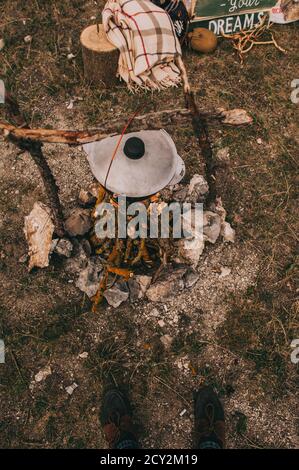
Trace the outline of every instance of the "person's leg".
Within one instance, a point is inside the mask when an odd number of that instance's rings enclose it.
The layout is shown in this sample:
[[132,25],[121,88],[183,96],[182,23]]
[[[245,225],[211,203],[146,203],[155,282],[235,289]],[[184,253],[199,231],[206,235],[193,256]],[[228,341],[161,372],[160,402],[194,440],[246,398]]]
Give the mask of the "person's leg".
[[225,424],[224,411],[221,403],[214,391],[208,386],[204,386],[195,394],[195,420],[196,442],[196,448],[201,449],[221,449],[225,447]]
[[108,390],[104,393],[100,417],[101,422],[106,441],[107,441],[110,449],[137,449],[139,446],[135,434],[132,419],[131,409],[127,399],[121,391],[116,388]]

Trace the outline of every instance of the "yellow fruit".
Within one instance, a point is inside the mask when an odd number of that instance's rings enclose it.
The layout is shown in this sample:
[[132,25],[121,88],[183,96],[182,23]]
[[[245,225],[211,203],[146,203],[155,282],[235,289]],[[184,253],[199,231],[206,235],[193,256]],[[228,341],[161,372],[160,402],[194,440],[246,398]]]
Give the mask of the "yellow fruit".
[[206,53],[210,53],[214,51],[216,49],[217,45],[217,36],[211,31],[205,28],[195,28],[190,34],[191,41],[190,41],[192,49],[199,52]]

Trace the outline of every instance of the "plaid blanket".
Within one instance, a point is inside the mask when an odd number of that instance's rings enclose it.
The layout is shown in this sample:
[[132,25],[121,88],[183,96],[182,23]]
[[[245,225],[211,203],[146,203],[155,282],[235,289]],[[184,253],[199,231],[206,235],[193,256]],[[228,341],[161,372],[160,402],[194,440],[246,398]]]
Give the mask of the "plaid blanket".
[[108,38],[120,51],[118,74],[128,85],[131,90],[141,88],[158,90],[178,85],[181,81],[181,72],[174,62],[182,55],[180,44],[176,36],[171,19],[164,10],[156,6],[150,0],[108,0],[103,11],[103,25]]

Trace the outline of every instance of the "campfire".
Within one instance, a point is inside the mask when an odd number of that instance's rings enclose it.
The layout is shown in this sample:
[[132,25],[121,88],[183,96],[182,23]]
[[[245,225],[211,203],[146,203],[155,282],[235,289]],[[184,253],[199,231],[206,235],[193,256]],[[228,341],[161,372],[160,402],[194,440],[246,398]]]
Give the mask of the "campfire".
[[[185,166],[182,159],[178,156],[175,144],[169,135],[164,130],[160,131],[143,131],[110,137],[84,146],[91,169],[99,184],[96,194],[96,201],[91,213],[92,226],[85,236],[91,248],[92,266],[88,265],[79,275],[77,286],[92,298],[94,313],[104,298],[113,306],[117,306],[129,298],[134,301],[146,296],[155,299],[157,295],[164,297],[184,288],[185,283],[192,287],[191,274],[196,281],[195,271],[206,242],[215,243],[221,234],[232,242],[235,234],[225,220],[225,212],[219,200],[214,205],[214,213],[210,210],[203,212],[199,227],[195,227],[195,220],[207,198],[210,186],[202,175],[195,175],[189,185],[182,183],[185,173]],[[67,220],[65,225],[68,233],[75,236],[82,233],[81,225],[86,223],[82,214],[76,213]],[[185,219],[189,219],[189,232],[181,236],[181,226]],[[167,282],[163,293],[163,279],[167,273]],[[80,195],[85,199],[88,204],[88,191]],[[162,279],[162,292],[158,290]],[[90,289],[90,273],[93,289]]]
[[[218,197],[213,210],[204,210],[202,216],[202,236],[195,229],[184,238],[178,239],[173,238],[173,218],[170,214],[170,238],[150,238],[149,227],[152,210],[156,210],[159,217],[172,203],[188,205],[192,219],[196,204],[204,204],[208,194],[208,184],[202,175],[194,175],[189,183],[181,182],[163,189],[157,194],[137,201],[145,207],[149,223],[146,227],[148,238],[135,237],[130,226],[134,216],[126,214],[128,233],[127,238],[120,238],[118,225],[114,237],[98,238],[96,225],[104,219],[103,225],[107,226],[107,215],[99,216],[97,209],[102,203],[111,205],[115,211],[113,219],[118,220],[119,202],[115,195],[102,186],[97,184],[86,190],[81,190],[79,199],[84,208],[76,208],[66,221],[65,226],[71,237],[72,246],[70,250],[66,239],[59,239],[53,249],[54,253],[67,258],[65,262],[65,269],[77,277],[76,282],[77,287],[90,297],[93,302],[93,311],[97,311],[97,307],[104,299],[115,308],[129,299],[133,302],[146,298],[151,301],[163,301],[182,290],[193,286],[198,279],[196,269],[206,244],[215,244],[220,238],[225,242],[234,242],[234,231],[226,220],[226,213]],[[126,209],[132,202],[132,198],[125,201]]]

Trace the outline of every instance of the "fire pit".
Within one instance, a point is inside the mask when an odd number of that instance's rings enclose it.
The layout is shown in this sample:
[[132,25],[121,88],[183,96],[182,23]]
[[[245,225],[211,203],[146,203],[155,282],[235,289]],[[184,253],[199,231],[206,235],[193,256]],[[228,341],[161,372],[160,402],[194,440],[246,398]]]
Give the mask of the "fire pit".
[[[6,92],[5,101],[10,117],[19,127],[0,121],[0,130],[6,138],[21,150],[29,152],[39,170],[47,192],[50,208],[39,202],[35,203],[33,209],[25,221],[25,234],[29,247],[29,269],[47,267],[52,253],[65,258],[65,270],[77,276],[76,286],[94,300],[94,310],[104,295],[110,305],[116,307],[129,298],[133,301],[145,297],[151,301],[163,301],[170,295],[175,295],[179,289],[192,287],[197,278],[195,271],[206,242],[215,243],[220,236],[225,241],[234,241],[234,231],[226,221],[226,213],[217,195],[215,165],[207,127],[207,119],[227,125],[250,125],[253,121],[246,111],[239,109],[229,110],[199,111],[192,94],[186,94],[186,109],[160,111],[133,118],[127,124],[121,136],[115,136],[115,130],[121,132],[123,125],[117,120],[96,130],[73,131],[41,129],[30,129],[15,100]],[[146,231],[145,236],[120,236],[119,230],[134,218],[130,212],[125,224],[115,225],[116,233],[113,237],[99,236],[99,226],[104,219],[99,212],[99,204],[106,203],[114,207],[118,215],[122,213],[118,197],[126,197],[125,208],[135,203],[140,203],[146,215],[145,220],[152,217],[154,204],[159,214],[168,203],[174,202],[194,204],[183,219],[195,214],[194,203],[205,203],[202,220],[202,232],[199,237],[192,227],[188,236],[176,241],[171,233],[166,237],[150,237]],[[65,221],[61,205],[57,184],[42,150],[43,142],[60,144],[85,145],[91,167],[99,182],[96,192],[92,191],[93,202],[85,203],[91,193],[82,189],[83,199],[79,197],[81,208],[77,207]],[[177,154],[174,143],[168,134],[160,130],[174,120],[180,122],[191,118],[205,168],[205,176],[195,174],[189,184],[178,183],[184,175],[184,164]],[[117,299],[113,299],[112,290],[120,278],[125,289]],[[137,297],[131,292],[135,280],[140,288]],[[129,125],[137,133],[124,135]],[[147,140],[148,132],[153,132],[149,146]],[[138,132],[143,126],[153,130]],[[106,147],[95,143],[104,139]],[[130,185],[121,186],[120,181],[130,182]],[[182,279],[189,268],[189,278]],[[90,205],[95,206],[91,217]],[[176,264],[185,264],[182,269]],[[104,161],[99,162],[99,154]]]
[[[131,226],[135,214],[129,209],[139,204],[139,210],[144,208],[146,212],[146,219],[150,218],[154,208],[158,210],[161,199],[160,191],[167,186],[173,186],[179,183],[185,174],[185,166],[183,161],[178,155],[174,142],[165,130],[159,131],[142,131],[121,136],[116,135],[84,146],[92,172],[100,184],[99,192],[95,208],[93,212],[94,226],[90,240],[96,254],[102,258],[104,267],[98,291],[94,299],[94,310],[103,297],[107,286],[109,274],[116,274],[127,281],[137,271],[141,271],[145,268],[150,269],[157,268],[162,262],[166,262],[165,255],[158,238],[151,239],[146,226],[139,228],[138,232],[143,232],[143,237]],[[113,227],[110,236],[103,232],[109,225]],[[109,221],[106,214],[108,207],[112,208]]]

